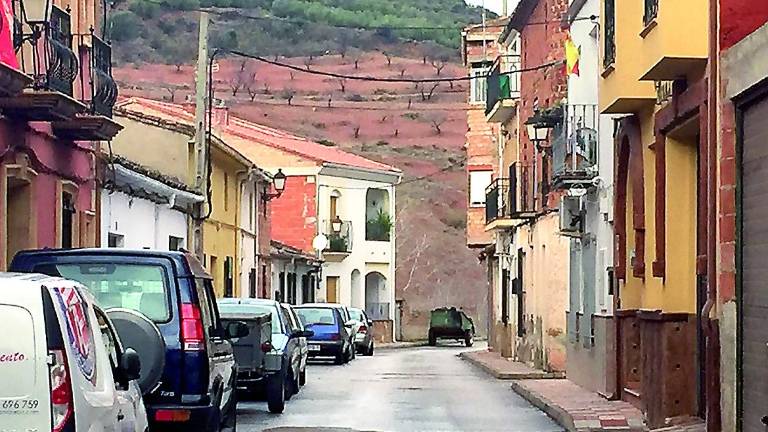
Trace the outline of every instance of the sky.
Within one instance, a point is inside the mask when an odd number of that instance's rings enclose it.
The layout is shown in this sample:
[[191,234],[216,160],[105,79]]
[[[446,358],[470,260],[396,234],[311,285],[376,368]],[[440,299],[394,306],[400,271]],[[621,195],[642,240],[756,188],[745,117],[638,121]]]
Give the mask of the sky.
[[[467,4],[473,5],[480,6],[484,3],[486,8],[501,15],[502,9],[502,5],[504,0],[465,0]],[[508,0],[508,8],[510,12],[513,10],[518,0]]]

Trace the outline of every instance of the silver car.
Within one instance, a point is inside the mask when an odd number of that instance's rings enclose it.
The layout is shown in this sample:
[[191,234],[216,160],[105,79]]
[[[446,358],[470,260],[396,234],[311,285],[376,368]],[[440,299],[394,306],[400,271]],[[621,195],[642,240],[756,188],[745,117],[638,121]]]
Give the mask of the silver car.
[[373,322],[367,315],[364,310],[357,308],[349,308],[351,319],[357,321],[355,339],[354,341],[357,352],[365,356],[372,356],[374,353],[374,345]]

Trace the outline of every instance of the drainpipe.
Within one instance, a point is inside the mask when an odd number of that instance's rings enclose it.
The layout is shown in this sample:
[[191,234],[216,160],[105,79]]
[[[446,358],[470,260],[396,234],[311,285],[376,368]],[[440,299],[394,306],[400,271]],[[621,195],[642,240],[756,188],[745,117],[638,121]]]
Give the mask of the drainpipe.
[[717,287],[716,283],[717,273],[716,263],[717,241],[717,194],[718,180],[717,163],[718,123],[717,125],[719,80],[718,73],[718,0],[709,0],[709,32],[707,106],[707,174],[708,178],[707,189],[707,300],[702,310],[703,328],[706,338],[706,374],[705,378],[706,398],[706,415],[707,431],[720,431],[719,346],[718,334],[714,320],[709,318],[715,309],[717,298]]

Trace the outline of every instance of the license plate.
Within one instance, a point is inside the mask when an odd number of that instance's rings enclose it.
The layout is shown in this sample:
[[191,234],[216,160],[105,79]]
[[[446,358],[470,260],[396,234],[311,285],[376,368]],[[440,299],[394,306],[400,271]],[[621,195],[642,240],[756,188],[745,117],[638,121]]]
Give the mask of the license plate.
[[320,351],[321,348],[320,345],[309,345],[308,348],[309,351]]

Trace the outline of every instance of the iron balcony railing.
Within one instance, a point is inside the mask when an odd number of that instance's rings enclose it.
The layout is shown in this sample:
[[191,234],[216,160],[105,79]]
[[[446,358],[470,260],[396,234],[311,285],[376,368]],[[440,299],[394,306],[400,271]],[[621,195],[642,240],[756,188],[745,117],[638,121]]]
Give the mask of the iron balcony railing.
[[649,25],[658,17],[659,0],[644,0],[644,9],[643,22],[645,26]]
[[516,218],[522,213],[534,211],[534,192],[532,188],[534,181],[533,177],[534,173],[533,169],[529,166],[518,163],[512,163],[508,171],[508,177],[495,179],[486,189],[485,215],[487,224],[500,219]]
[[615,63],[616,55],[616,41],[615,43],[616,33],[615,0],[605,0],[604,6],[605,10],[605,22],[604,41],[603,64],[604,68],[608,68]]
[[486,189],[486,199],[485,203],[486,219],[486,225],[496,220],[510,217],[516,206],[516,199],[514,199],[515,190],[511,186],[512,180],[508,178],[496,178]]
[[487,80],[486,93],[486,107],[485,111],[486,115],[490,114],[493,110],[497,103],[506,99],[518,98],[520,93],[520,87],[519,74],[515,72],[519,70],[520,64],[519,56],[502,56],[495,64],[491,70]]
[[80,78],[80,100],[88,106],[92,114],[105,116],[111,118],[118,94],[118,88],[112,74],[112,67],[111,46],[94,34],[92,29],[89,35],[78,35],[78,45],[83,63],[88,64],[88,70],[81,71]]
[[341,221],[341,229],[337,232],[333,230],[333,222],[327,219],[324,223],[324,233],[328,240],[328,244],[326,252],[339,253],[351,253],[352,249],[352,224],[348,221]]
[[365,306],[366,313],[370,319],[375,320],[388,320],[390,317],[390,303],[372,303],[366,303],[366,308]]
[[72,48],[73,39],[71,29],[71,20],[69,12],[52,5],[49,21],[31,21],[24,24],[18,17],[14,17],[14,42],[15,48],[18,53],[22,71],[33,78],[33,88],[39,90],[50,90],[73,96],[73,84],[79,70],[79,63],[76,55]]
[[598,132],[599,116],[596,104],[575,104],[563,106],[563,121],[555,126],[553,133],[553,139],[551,143],[553,170],[553,180],[588,180],[597,175],[599,131]]

